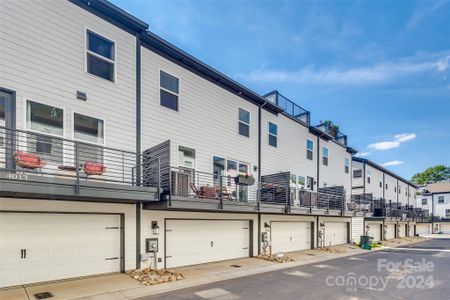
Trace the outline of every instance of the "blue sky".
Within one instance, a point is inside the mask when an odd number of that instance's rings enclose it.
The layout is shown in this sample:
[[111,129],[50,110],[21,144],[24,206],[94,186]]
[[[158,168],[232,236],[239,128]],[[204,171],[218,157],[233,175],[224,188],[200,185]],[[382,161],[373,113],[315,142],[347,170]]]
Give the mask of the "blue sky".
[[148,23],[150,30],[203,61],[261,94],[275,89],[312,113],[313,124],[332,119],[349,138],[349,144],[366,157],[407,178],[431,165],[442,164],[450,165],[450,1],[173,1],[113,0],[112,2]]

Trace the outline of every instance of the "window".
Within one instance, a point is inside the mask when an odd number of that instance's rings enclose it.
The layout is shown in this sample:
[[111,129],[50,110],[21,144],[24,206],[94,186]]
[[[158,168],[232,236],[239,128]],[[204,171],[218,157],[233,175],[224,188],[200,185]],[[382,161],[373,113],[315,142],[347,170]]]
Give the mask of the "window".
[[382,182],[380,180],[379,185],[379,187],[382,188]]
[[361,178],[362,176],[362,170],[360,169],[356,169],[358,170],[354,170],[353,173],[353,178]]
[[[74,112],[74,138],[85,142],[99,144],[104,145],[104,121],[102,120],[80,114]],[[79,145],[79,161],[82,162],[88,161],[99,162],[103,162],[103,148],[96,145],[81,143]]]
[[[31,101],[28,100],[26,108],[26,121],[27,129],[37,132],[50,135],[62,137],[64,129],[64,114],[62,109],[55,107]],[[63,151],[62,144],[62,140],[48,136],[37,134],[27,134],[27,151],[35,152],[47,156],[47,159],[58,163],[62,163]]]
[[180,146],[178,147],[179,157],[179,166],[189,168],[195,168],[195,149],[190,148],[182,146]]
[[440,204],[444,203],[444,196],[438,196],[438,203]]
[[104,144],[104,121],[102,120],[80,114],[74,112],[74,137],[75,139],[98,144]]
[[328,166],[328,155],[329,153],[328,148],[324,147],[322,149],[322,161],[323,165]]
[[446,209],[445,211],[446,215],[446,218],[450,218],[450,209]]
[[243,136],[249,137],[250,135],[250,113],[247,111],[243,109],[239,108],[239,125],[238,123],[239,129],[239,134]]
[[394,185],[394,192],[396,192],[396,187]]
[[307,177],[307,189],[313,191],[314,189],[314,178],[310,177]]
[[179,89],[179,79],[163,71],[160,71],[160,105],[174,110],[178,112]]
[[344,163],[344,167],[345,173],[349,174],[347,173],[349,173],[349,168],[350,162],[349,158],[345,158]]
[[277,125],[273,123],[269,122],[269,145],[274,146],[272,147],[277,147]]
[[388,188],[388,184],[386,184],[385,187],[386,191]]
[[214,184],[217,185],[219,184],[220,177],[224,175],[226,161],[225,159],[220,157],[214,156],[213,159],[213,172]]
[[428,199],[424,198],[422,200],[422,205],[427,205],[427,200]]
[[367,183],[370,184],[371,182],[371,172],[369,169],[367,172]]
[[297,176],[295,174],[291,174],[290,177],[290,186],[294,188],[298,187],[297,186]]
[[401,186],[399,186],[398,188],[398,192],[400,195],[401,191]]
[[1,97],[0,100],[0,120],[4,121],[5,120],[6,112],[6,103],[5,98]]
[[99,35],[88,30],[87,32],[86,53],[87,72],[91,74],[113,82],[115,81],[115,43]]
[[312,160],[313,160],[313,152],[314,144],[311,140],[307,140],[307,159]]
[[298,186],[299,184],[300,188],[304,188],[305,186],[305,177],[303,176],[298,176]]

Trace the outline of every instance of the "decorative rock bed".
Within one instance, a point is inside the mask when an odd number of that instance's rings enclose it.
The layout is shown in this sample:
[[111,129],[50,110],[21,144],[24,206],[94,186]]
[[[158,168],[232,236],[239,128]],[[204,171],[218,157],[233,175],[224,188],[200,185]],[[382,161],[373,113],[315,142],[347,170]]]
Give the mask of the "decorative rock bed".
[[314,250],[323,252],[339,254],[340,253],[346,253],[347,251],[343,249],[339,249],[331,247],[319,247],[315,249]]
[[132,278],[138,281],[143,285],[154,285],[162,283],[176,281],[184,279],[184,276],[180,273],[175,273],[165,270],[161,270],[144,269],[140,270],[127,271],[127,274]]
[[261,259],[273,262],[283,263],[288,262],[293,262],[294,260],[293,258],[283,255],[284,256],[276,255],[271,256],[269,255],[259,255],[254,258],[256,258]]

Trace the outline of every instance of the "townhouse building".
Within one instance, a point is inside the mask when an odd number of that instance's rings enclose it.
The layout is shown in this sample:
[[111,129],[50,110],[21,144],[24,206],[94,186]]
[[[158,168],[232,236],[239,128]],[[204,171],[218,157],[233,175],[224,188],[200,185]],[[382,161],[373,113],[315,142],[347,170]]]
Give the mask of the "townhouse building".
[[418,227],[420,234],[441,233],[450,234],[450,182],[440,182],[438,183],[430,184],[422,186],[418,189],[417,202],[417,207],[422,209],[428,212],[427,217]]
[[352,204],[365,212],[364,223],[361,219],[365,233],[373,236],[375,241],[379,241],[408,236],[414,236],[417,230],[416,221],[423,218],[423,213],[422,208],[417,208],[416,203],[416,193],[417,185],[405,179],[377,164],[372,161],[363,158],[353,157],[352,174]]
[[153,268],[167,268],[230,259],[348,243],[353,239],[352,218],[357,214],[349,205],[352,194],[353,149],[347,146],[347,137],[329,122],[311,125],[310,113],[276,91],[261,96],[150,32],[146,23],[104,0],[59,0],[55,1],[1,1],[0,6],[0,227],[0,287],[123,271],[149,265]]

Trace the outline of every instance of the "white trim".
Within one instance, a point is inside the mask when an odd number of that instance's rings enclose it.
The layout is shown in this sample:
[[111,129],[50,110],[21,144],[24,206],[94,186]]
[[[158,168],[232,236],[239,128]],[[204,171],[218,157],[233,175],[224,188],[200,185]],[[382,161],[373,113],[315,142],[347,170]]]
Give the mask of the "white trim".
[[[24,97],[23,100],[24,104],[23,115],[23,127],[25,131],[27,131],[39,134],[56,137],[57,138],[61,138],[66,139],[66,117],[66,109],[63,107],[59,107],[45,102],[37,101],[27,97]],[[28,128],[27,123],[28,109],[27,102],[29,101],[43,105],[54,107],[62,110],[63,112],[63,135],[52,134],[35,130],[31,128]]]
[[[252,117],[251,116],[251,112],[246,109],[242,108],[243,107],[238,107],[238,126],[237,131],[238,135],[246,138],[250,138],[251,136],[251,121]],[[243,135],[239,133],[239,125],[240,123],[244,123],[243,124],[248,126],[249,130],[249,132],[248,136]],[[249,121],[247,124],[245,121],[241,121],[240,119],[240,115],[239,113],[241,109],[249,114]]]
[[[109,82],[117,85],[118,62],[117,64],[118,58],[117,42],[108,35],[109,34],[100,33],[96,30],[93,30],[86,26],[83,26],[84,30],[83,32],[84,36],[83,41],[84,39],[84,50],[83,48],[84,53],[83,55],[84,59],[84,63],[83,70],[84,68],[84,73],[90,77],[95,78],[103,82]],[[113,43],[114,51],[114,61],[107,58],[97,54],[89,50],[87,46],[88,43],[87,38],[88,31],[89,31]],[[88,53],[94,56],[107,62],[113,63],[114,67],[113,81],[106,79],[90,73],[87,70],[87,57]]]
[[[106,144],[106,120],[92,115],[89,115],[72,110],[72,116],[71,114],[72,119],[71,126],[71,137],[73,141],[79,141],[88,144],[100,146],[105,146]],[[74,117],[75,113],[81,115],[88,117],[94,118],[99,120],[103,121],[103,143],[98,143],[90,142],[75,138],[74,125],[75,119]]]
[[[175,143],[176,147],[176,162],[178,169],[179,167],[186,168],[190,168],[196,170],[197,170],[197,160],[198,155],[197,150],[195,147],[187,146],[183,144]],[[183,147],[191,149],[195,151],[194,166],[192,167],[188,167],[180,165],[179,160],[180,162],[180,153],[179,148],[180,146]]]
[[[268,122],[268,145],[275,148],[278,148],[278,125],[276,123],[269,121]],[[271,136],[275,137],[276,141],[276,145],[275,146],[270,144],[270,136]],[[274,125],[276,128],[276,134],[271,133],[270,130],[270,124]]]

